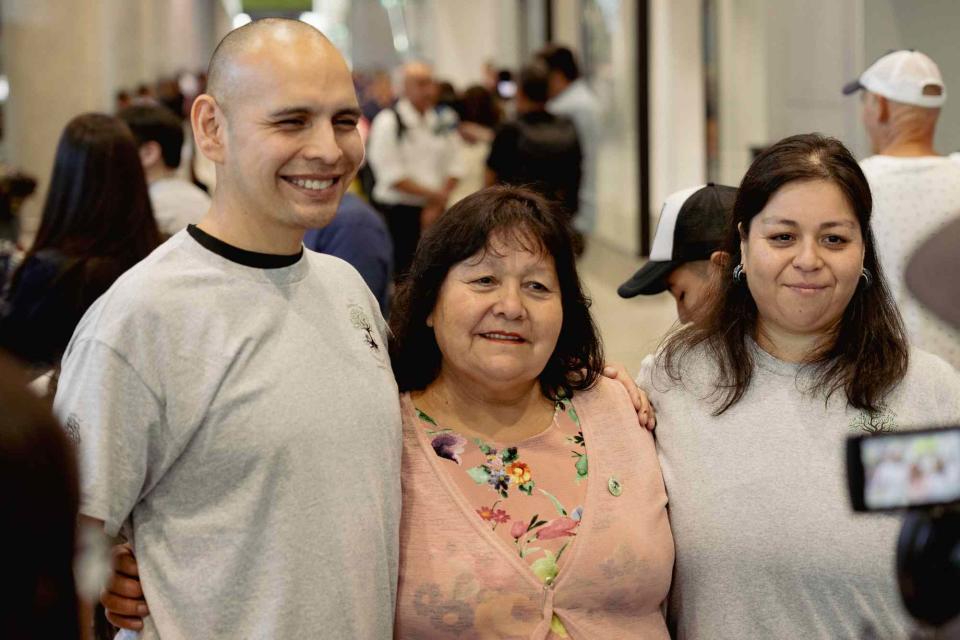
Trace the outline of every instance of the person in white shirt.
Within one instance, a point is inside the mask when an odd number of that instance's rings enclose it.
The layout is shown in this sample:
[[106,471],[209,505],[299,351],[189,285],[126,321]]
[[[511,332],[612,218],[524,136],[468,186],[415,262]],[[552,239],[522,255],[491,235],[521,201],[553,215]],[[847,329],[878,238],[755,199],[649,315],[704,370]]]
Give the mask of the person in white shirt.
[[393,240],[396,276],[402,276],[409,269],[422,229],[430,225],[446,208],[453,191],[464,172],[455,117],[444,117],[450,109],[436,110],[436,90],[431,67],[421,62],[411,62],[403,67],[403,96],[394,107],[382,109],[373,120],[368,140],[367,157],[375,177],[373,198],[385,217]]
[[596,168],[598,148],[601,132],[601,108],[598,99],[581,74],[574,53],[568,48],[551,44],[536,54],[549,68],[549,99],[546,109],[552,113],[569,117],[576,126],[582,149],[582,180],[579,193],[579,208],[573,220],[575,229],[582,234],[593,231],[596,221]]
[[[905,273],[909,258],[925,240],[937,234],[952,221],[960,219],[960,164],[937,153],[933,145],[936,123],[948,93],[937,64],[922,52],[900,49],[882,56],[856,79],[844,87],[844,94],[861,92],[862,120],[870,138],[874,154],[859,163],[870,184],[874,203],[873,226],[882,266],[888,275],[892,294],[898,305],[912,344],[941,356],[960,370],[960,332],[946,323],[919,302],[906,286]],[[945,272],[939,278],[955,277]]]
[[184,132],[179,119],[164,106],[153,104],[141,104],[124,108],[117,115],[124,120],[133,133],[139,146],[139,154],[148,184],[151,203],[159,230],[165,236],[171,236],[190,225],[198,223],[210,208],[211,201],[206,192],[177,175],[184,141]]

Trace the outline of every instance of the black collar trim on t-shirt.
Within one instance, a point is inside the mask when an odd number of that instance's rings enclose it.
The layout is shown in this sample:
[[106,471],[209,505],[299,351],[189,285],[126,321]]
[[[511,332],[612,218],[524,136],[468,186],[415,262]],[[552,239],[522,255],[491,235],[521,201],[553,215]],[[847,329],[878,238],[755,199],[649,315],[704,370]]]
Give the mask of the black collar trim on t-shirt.
[[233,262],[250,267],[264,269],[272,269],[288,267],[298,262],[303,254],[303,248],[297,253],[290,255],[281,255],[256,252],[238,248],[210,235],[192,224],[187,227],[188,234],[205,248]]

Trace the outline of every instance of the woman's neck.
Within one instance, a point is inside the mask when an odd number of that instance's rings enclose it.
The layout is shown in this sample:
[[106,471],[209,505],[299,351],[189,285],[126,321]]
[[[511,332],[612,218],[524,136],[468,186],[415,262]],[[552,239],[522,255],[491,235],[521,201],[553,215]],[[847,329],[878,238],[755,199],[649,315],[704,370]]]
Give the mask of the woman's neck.
[[771,355],[783,361],[800,364],[808,362],[830,342],[833,335],[833,331],[810,334],[798,334],[782,330],[759,321],[755,338],[759,347]]
[[538,381],[509,388],[487,388],[442,374],[423,391],[412,394],[418,407],[442,425],[454,428],[465,434],[478,436],[501,442],[517,442],[533,436],[550,427],[555,404],[541,394]]

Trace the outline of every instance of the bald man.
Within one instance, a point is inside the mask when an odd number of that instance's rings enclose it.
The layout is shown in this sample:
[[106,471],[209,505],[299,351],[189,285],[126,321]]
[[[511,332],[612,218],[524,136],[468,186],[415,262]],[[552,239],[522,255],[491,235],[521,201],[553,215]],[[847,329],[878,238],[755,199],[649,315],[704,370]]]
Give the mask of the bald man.
[[219,45],[210,64],[208,93],[197,98],[191,113],[197,148],[216,165],[217,186],[209,212],[200,223],[177,234],[118,281],[83,318],[65,354],[55,408],[79,448],[82,483],[81,513],[112,536],[122,532],[133,545],[150,614],[143,623],[143,638],[391,638],[396,581],[401,425],[396,388],[387,359],[384,324],[376,301],[355,270],[339,259],[302,250],[305,229],[323,227],[332,217],[364,154],[357,126],[359,110],[349,70],[337,50],[313,27],[291,20],[262,20],[233,31]]
[[[883,55],[843,89],[845,93],[860,92],[862,121],[870,139],[874,154],[860,163],[870,184],[873,200],[872,227],[882,265],[912,345],[940,356],[960,370],[960,330],[945,322],[919,301],[907,287],[905,276],[909,259],[922,243],[954,220],[960,220],[960,164],[937,153],[934,147],[934,137],[940,110],[947,99],[947,89],[936,63],[922,52],[901,49]],[[954,274],[942,272],[939,278],[950,279]]]
[[385,217],[394,246],[394,273],[400,277],[408,271],[423,228],[432,223],[445,209],[451,194],[464,173],[461,147],[455,114],[449,109],[436,110],[437,92],[431,67],[421,62],[410,62],[403,67],[403,96],[394,107],[381,110],[372,122],[368,141],[369,161],[376,179],[373,197]]

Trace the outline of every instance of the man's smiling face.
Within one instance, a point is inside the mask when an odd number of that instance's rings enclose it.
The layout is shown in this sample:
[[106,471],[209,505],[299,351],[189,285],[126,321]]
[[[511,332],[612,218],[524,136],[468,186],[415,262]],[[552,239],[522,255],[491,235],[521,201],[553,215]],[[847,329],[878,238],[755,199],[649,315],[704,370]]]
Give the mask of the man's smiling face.
[[328,224],[335,214],[340,201],[362,162],[364,154],[363,144],[357,127],[359,108],[351,75],[343,59],[333,46],[319,38],[306,36],[291,32],[274,34],[260,46],[253,46],[242,54],[231,67],[226,95],[220,99],[226,125],[223,169],[218,187],[230,190],[232,207],[247,215],[267,217],[276,224],[295,229],[319,228]]

